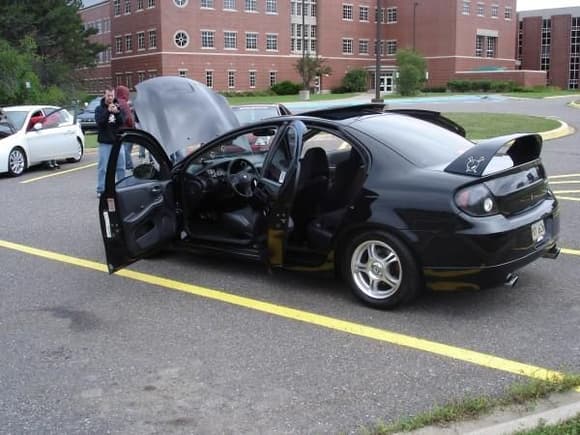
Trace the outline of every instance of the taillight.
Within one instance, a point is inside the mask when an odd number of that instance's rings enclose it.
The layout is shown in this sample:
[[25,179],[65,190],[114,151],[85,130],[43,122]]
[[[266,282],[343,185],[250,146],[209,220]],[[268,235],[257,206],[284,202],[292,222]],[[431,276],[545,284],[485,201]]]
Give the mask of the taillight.
[[457,192],[455,196],[455,204],[463,211],[474,216],[490,216],[498,213],[497,205],[493,196],[487,187],[481,184],[477,184],[463,189]]

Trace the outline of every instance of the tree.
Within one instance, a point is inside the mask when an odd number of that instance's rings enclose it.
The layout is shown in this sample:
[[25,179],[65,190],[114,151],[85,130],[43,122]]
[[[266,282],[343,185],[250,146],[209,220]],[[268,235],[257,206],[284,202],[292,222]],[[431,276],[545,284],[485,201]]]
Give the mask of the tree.
[[404,96],[409,96],[416,95],[422,87],[426,79],[426,61],[421,55],[414,51],[410,50],[399,50],[396,56],[399,69],[397,83],[397,88],[400,94]]
[[314,78],[318,75],[320,76],[333,74],[330,66],[326,65],[325,66],[326,60],[321,57],[312,57],[307,55],[298,60],[295,65],[295,70],[299,73],[304,85],[304,89],[309,89]]
[[348,72],[342,79],[342,87],[345,92],[362,92],[366,91],[368,87],[367,85],[368,75],[366,71],[361,69],[353,69]]
[[97,54],[107,48],[100,44],[91,43],[88,38],[96,29],[85,29],[78,12],[82,4],[82,0],[0,0],[0,38],[4,39],[14,48],[20,47],[22,41],[26,38],[31,38],[35,43],[35,52],[36,58],[33,63],[34,71],[43,86],[50,86],[54,85],[69,88],[75,84],[75,72],[76,68],[94,66]]

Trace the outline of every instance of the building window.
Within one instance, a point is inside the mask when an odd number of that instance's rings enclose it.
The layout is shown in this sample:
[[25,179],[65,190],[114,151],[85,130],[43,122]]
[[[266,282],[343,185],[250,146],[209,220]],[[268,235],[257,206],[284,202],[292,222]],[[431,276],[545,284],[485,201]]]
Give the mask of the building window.
[[126,73],[125,78],[125,86],[130,89],[132,89],[132,73]]
[[123,85],[123,74],[119,73],[118,72],[115,76],[116,87],[117,86],[119,86]]
[[464,0],[462,3],[462,14],[467,15],[471,14],[470,13],[470,9],[471,3],[470,1],[466,1]]
[[121,0],[113,0],[113,13],[115,17],[120,16],[121,14]]
[[396,23],[397,21],[397,7],[391,7],[387,8],[387,23]]
[[142,72],[137,72],[137,82],[139,83],[145,80],[145,72],[141,71]]
[[353,5],[345,4],[343,4],[342,7],[342,19],[352,21],[353,19]]
[[395,40],[390,40],[386,41],[386,54],[389,55],[395,55],[397,52],[397,41]]
[[491,8],[491,17],[494,18],[498,18],[499,10],[499,6],[497,5],[492,5]]
[[201,32],[201,47],[206,49],[211,48],[215,48],[215,31],[211,31],[205,30]]
[[232,89],[235,88],[235,70],[228,70],[227,72],[228,88]]
[[125,50],[128,51],[132,51],[132,35],[126,35],[125,38]]
[[149,70],[148,73],[148,77],[151,78],[157,77],[158,73],[157,75],[157,70]]
[[144,0],[137,0],[137,5],[136,10],[139,11],[144,9]]
[[226,10],[236,10],[236,0],[224,0],[223,5],[223,9]]
[[157,43],[156,30],[150,30],[149,33],[149,49],[152,49],[157,48]]
[[249,87],[251,88],[255,88],[256,86],[257,78],[257,74],[255,70],[250,70],[249,73]]
[[311,14],[309,14],[313,17],[316,17],[317,15],[317,5],[316,3],[312,3],[311,6]]
[[369,20],[369,8],[366,6],[360,6],[359,11],[359,21],[366,22],[370,21]]
[[237,49],[237,32],[231,31],[224,31],[224,48],[227,49]]
[[486,57],[491,58],[495,58],[497,54],[496,52],[497,42],[497,37],[489,37],[489,36],[485,39],[487,39],[487,44]]
[[266,0],[266,12],[269,13],[277,13],[277,0]]
[[201,0],[201,8],[206,8],[213,9],[214,7],[214,0]]
[[359,54],[364,55],[368,55],[369,51],[368,52],[369,44],[369,40],[365,39],[361,39],[360,41],[359,39]]
[[476,35],[476,42],[475,55],[478,57],[483,57],[484,37],[485,36],[480,35]]
[[277,51],[278,49],[278,35],[276,34],[266,34],[266,50],[273,51]]
[[144,32],[141,32],[137,33],[137,46],[138,50],[144,50],[145,48],[145,34]]
[[540,58],[540,69],[548,72],[548,84],[549,82],[550,61],[551,43],[551,19],[542,19],[541,37]]
[[124,11],[125,14],[130,14],[131,12],[131,0],[125,0],[125,4]]
[[211,70],[206,70],[205,75],[206,86],[209,88],[213,88],[214,86],[214,72]]
[[182,48],[186,48],[189,43],[189,37],[186,31],[180,30],[181,31],[177,31],[174,35],[174,42],[177,47]]
[[258,34],[253,32],[250,32],[245,35],[246,42],[245,46],[247,50],[257,50],[258,48]]
[[505,7],[504,14],[504,18],[507,20],[511,20],[512,18],[512,8],[510,7]]
[[123,41],[121,36],[116,36],[115,39],[115,53],[122,53],[123,51]]
[[188,2],[188,0],[174,0],[175,5],[178,7],[183,8],[187,6]]
[[579,85],[580,57],[580,17],[572,17],[571,36],[570,61],[569,80],[568,87],[571,89],[578,89]]
[[376,8],[375,9],[375,23],[376,23],[378,19],[380,22],[385,23],[386,19],[386,12],[384,8],[381,8],[380,11]]
[[342,38],[342,53],[345,54],[353,54],[353,39],[351,38]]
[[485,5],[482,3],[478,3],[477,6],[477,15],[481,17],[483,17],[485,14]]
[[179,77],[183,77],[183,78],[187,77],[187,74],[188,70],[186,69],[179,69],[178,72]]
[[[148,0],[148,8],[154,8],[156,5],[155,0]],[[156,70],[155,73],[156,75]]]
[[248,12],[257,12],[257,0],[245,0],[245,11]]
[[269,74],[269,83],[270,87],[274,86],[277,82],[277,71],[270,71]]

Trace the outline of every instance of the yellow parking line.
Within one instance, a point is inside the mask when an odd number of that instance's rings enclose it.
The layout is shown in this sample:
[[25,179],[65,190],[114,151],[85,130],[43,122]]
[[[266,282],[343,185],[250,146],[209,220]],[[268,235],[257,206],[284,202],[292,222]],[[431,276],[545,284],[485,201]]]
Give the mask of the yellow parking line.
[[576,250],[567,248],[561,248],[561,253],[572,255],[580,256],[580,250]]
[[560,175],[548,176],[549,180],[556,179],[566,178],[573,177],[580,177],[580,173],[577,173],[573,174],[564,174]]
[[550,185],[571,184],[580,184],[580,181],[574,180],[570,180],[568,181],[550,181]]
[[[448,345],[415,337],[318,314],[206,288],[178,281],[131,270],[120,270],[116,275],[157,286],[194,295],[213,300],[317,326],[344,333],[363,337],[441,356],[454,359],[487,368],[543,380],[556,380],[562,378],[563,373],[498,357],[492,355]],[[100,263],[6,241],[0,239],[0,247],[68,264],[101,272],[106,272],[106,266]]]
[[580,201],[580,198],[570,197],[557,195],[557,199],[560,200]]
[[576,189],[578,190],[555,190],[552,192],[556,194],[567,193],[580,193],[580,190]]
[[96,163],[92,163],[90,164],[66,170],[59,170],[58,172],[54,172],[50,174],[26,180],[21,182],[21,184],[25,184],[56,176],[62,175],[73,172],[85,169],[96,166],[98,164]]

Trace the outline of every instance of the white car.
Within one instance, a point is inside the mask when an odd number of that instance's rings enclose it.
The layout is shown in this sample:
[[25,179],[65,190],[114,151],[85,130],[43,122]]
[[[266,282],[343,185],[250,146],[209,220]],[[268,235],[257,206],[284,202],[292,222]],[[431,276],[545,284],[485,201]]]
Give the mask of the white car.
[[74,122],[74,117],[65,109],[53,106],[15,106],[2,108],[6,117],[0,130],[0,173],[8,173],[13,176],[19,176],[29,167],[51,160],[66,160],[72,162],[77,162],[81,160],[84,152],[85,140],[84,135],[79,124]]

